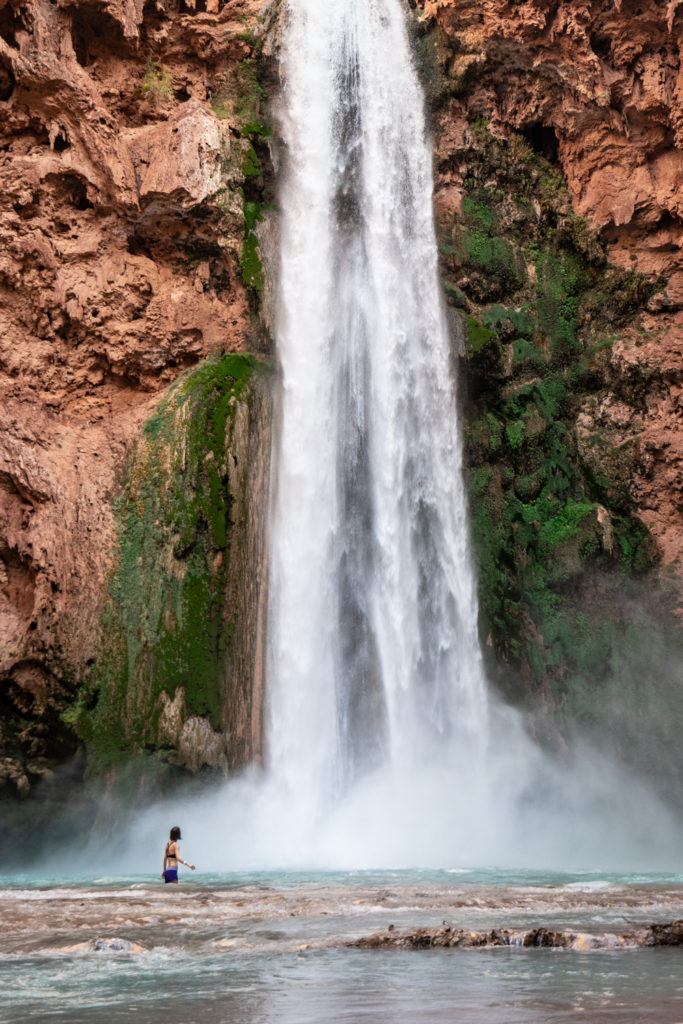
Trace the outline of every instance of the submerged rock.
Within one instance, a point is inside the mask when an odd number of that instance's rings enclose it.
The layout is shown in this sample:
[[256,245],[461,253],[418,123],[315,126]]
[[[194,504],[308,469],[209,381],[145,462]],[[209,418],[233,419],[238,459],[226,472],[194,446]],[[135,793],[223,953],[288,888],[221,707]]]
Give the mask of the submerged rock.
[[60,947],[60,952],[77,953],[86,953],[90,952],[107,953],[138,953],[146,951],[146,947],[142,945],[120,937],[99,937],[87,941],[64,947]]

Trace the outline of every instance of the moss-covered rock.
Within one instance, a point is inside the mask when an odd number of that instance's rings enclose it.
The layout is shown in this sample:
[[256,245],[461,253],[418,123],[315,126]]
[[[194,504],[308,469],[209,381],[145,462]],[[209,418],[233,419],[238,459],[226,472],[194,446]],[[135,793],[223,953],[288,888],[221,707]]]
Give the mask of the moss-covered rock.
[[[250,506],[255,476],[263,477],[268,450],[269,426],[262,366],[250,355],[229,355],[206,362],[180,378],[145,425],[142,437],[130,457],[115,503],[119,527],[119,550],[102,627],[102,654],[76,704],[67,714],[86,744],[92,766],[101,769],[144,750],[195,772],[204,767],[225,771],[242,763],[254,737],[242,735],[252,717],[251,682],[233,678],[238,649],[246,643],[252,653],[246,660],[255,663],[256,608],[239,598],[239,587],[249,590],[248,572],[258,576],[259,564],[249,566],[245,550],[262,529],[267,494],[259,494],[260,505]],[[235,688],[241,692],[245,705],[232,715]]]

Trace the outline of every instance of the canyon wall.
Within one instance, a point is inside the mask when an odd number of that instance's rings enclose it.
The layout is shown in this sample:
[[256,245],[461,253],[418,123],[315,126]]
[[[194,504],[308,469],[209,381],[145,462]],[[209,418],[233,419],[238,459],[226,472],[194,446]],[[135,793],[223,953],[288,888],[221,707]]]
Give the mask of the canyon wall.
[[[485,0],[475,6],[459,0],[427,0],[421,6],[435,28],[428,41],[437,91],[440,76],[448,81],[439,120],[441,171],[437,203],[444,212],[459,207],[463,175],[443,162],[454,149],[462,150],[462,135],[475,118],[486,118],[492,134],[504,139],[517,132],[561,173],[567,184],[572,210],[598,232],[610,261],[628,271],[635,270],[660,283],[656,293],[642,309],[639,333],[621,332],[611,362],[625,377],[644,368],[662,381],[648,392],[643,419],[636,423],[642,455],[635,470],[631,493],[643,519],[653,531],[665,562],[680,565],[683,558],[683,470],[680,432],[683,355],[683,139],[681,41],[683,34],[683,5],[672,0],[602,0],[571,2]],[[585,409],[596,429],[623,433],[624,409]]]
[[[251,683],[258,657],[254,640],[242,641],[246,616],[256,619],[269,442],[268,387],[256,361],[222,353],[268,353],[269,341],[257,317],[262,274],[255,233],[265,186],[260,164],[262,89],[255,33],[262,4],[254,0],[96,3],[47,0],[1,0],[0,10],[0,533],[0,792],[26,794],[47,773],[89,744],[103,763],[141,749],[166,750],[166,759],[195,771],[205,765],[226,770],[259,755],[258,709],[252,722]],[[201,665],[186,646],[189,625],[213,638]]]

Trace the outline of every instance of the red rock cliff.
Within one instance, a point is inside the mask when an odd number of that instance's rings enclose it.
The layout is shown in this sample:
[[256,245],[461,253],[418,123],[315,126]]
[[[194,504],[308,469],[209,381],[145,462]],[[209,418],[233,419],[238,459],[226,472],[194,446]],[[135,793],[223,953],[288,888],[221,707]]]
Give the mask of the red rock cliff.
[[[625,376],[634,368],[646,367],[657,371],[642,417],[615,400],[589,416],[585,430],[614,429],[625,437],[635,424],[641,457],[630,489],[640,513],[657,540],[666,563],[683,561],[683,387],[683,66],[681,62],[683,7],[679,0],[514,0],[421,0],[416,6],[443,31],[431,40],[441,69],[455,88],[439,116],[440,156],[446,157],[471,120],[478,116],[489,119],[491,132],[504,138],[517,131],[560,168],[568,183],[575,209],[608,241],[610,259],[622,267],[661,277],[664,286],[643,312],[641,334],[626,330],[613,349],[613,369]],[[458,207],[462,175],[451,167],[438,181],[437,201],[442,212]]]
[[250,55],[257,0],[75,2],[68,0],[0,0],[0,613],[0,701],[34,716],[59,705],[61,687],[99,653],[99,621],[114,544],[110,492],[132,441],[162,391],[183,370],[214,351],[256,349],[239,259],[244,233],[241,187],[246,141],[239,132],[255,86],[243,62]]

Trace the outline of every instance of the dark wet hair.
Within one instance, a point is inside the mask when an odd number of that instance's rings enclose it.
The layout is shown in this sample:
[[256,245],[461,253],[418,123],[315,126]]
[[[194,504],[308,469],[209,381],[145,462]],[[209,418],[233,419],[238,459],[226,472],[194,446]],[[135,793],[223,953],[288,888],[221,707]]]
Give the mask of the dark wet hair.
[[170,841],[176,841],[181,839],[181,829],[177,826],[173,826],[170,831]]

